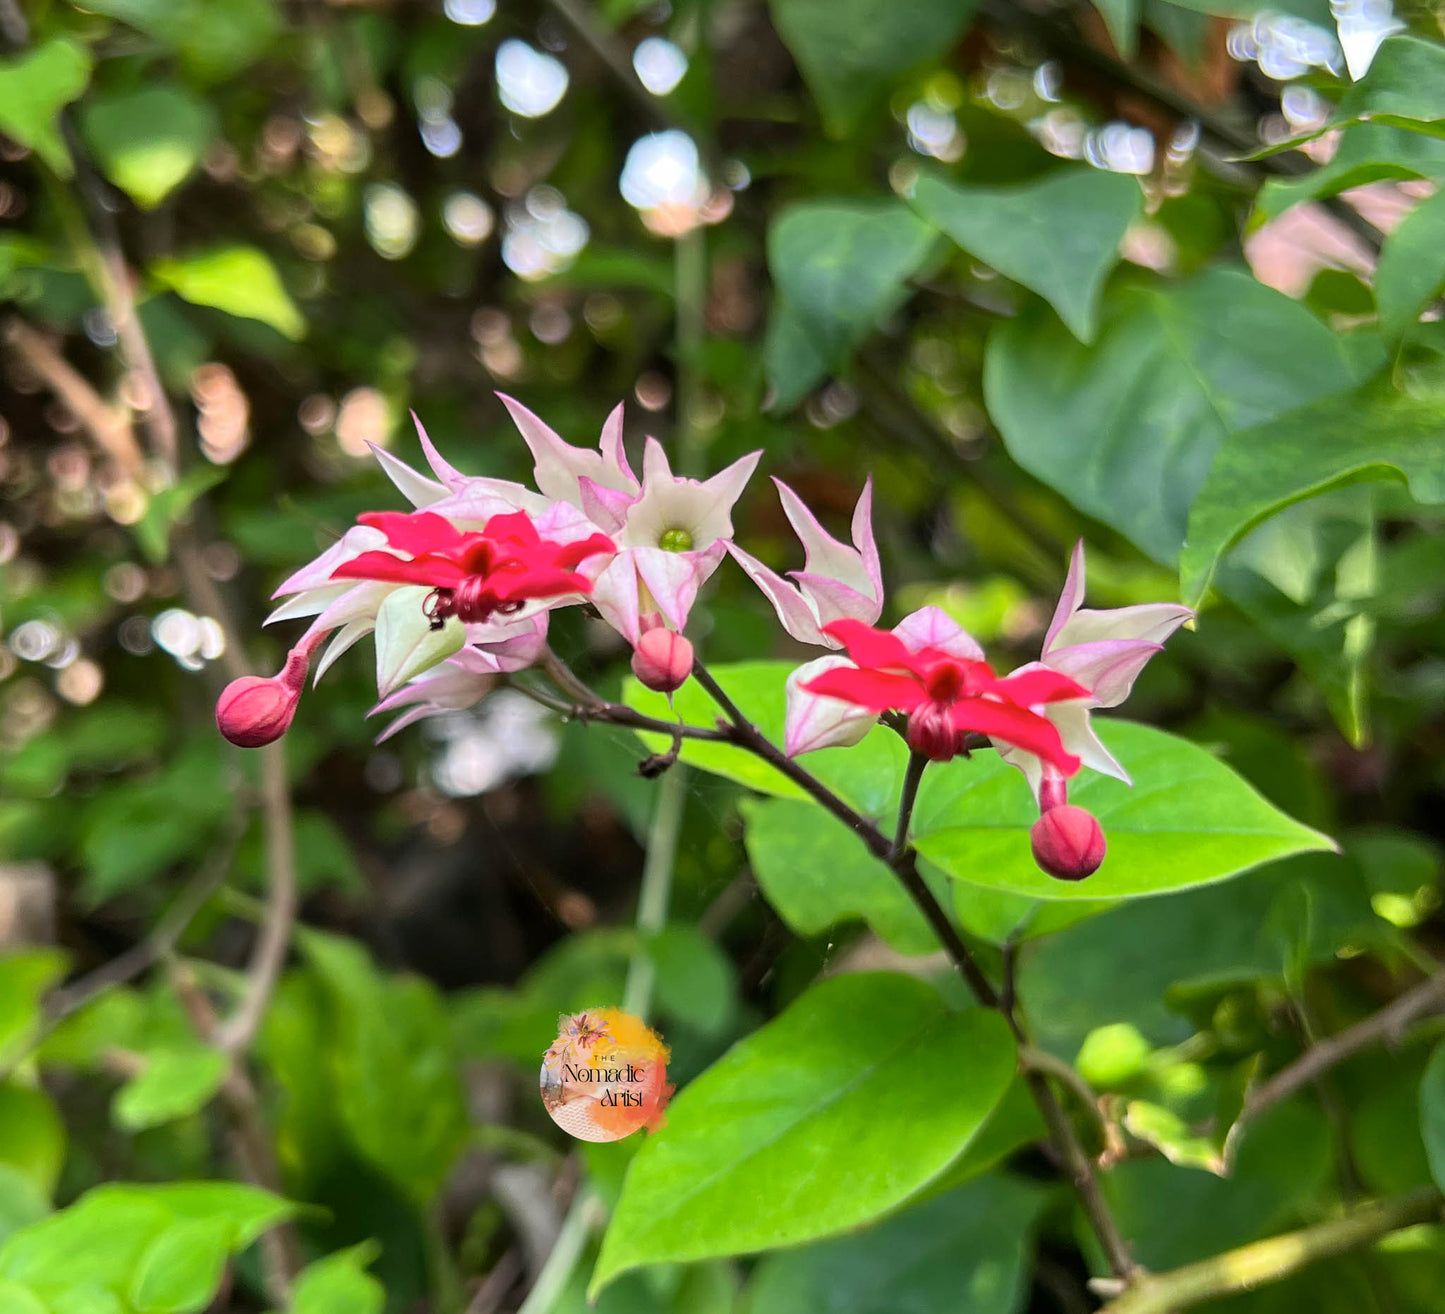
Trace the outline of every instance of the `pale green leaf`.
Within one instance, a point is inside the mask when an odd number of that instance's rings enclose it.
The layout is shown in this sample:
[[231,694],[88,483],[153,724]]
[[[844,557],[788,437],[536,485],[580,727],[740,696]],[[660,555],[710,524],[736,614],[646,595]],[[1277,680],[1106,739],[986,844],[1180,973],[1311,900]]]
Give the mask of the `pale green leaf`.
[[794,57],[820,109],[830,136],[848,137],[897,76],[944,55],[951,48],[972,16],[975,0],[914,0],[906,5],[883,0],[769,0],[773,23]]
[[1445,284],[1445,193],[1437,193],[1415,207],[1388,236],[1382,248],[1376,273],[1375,292],[1381,334],[1390,344],[1397,344],[1417,321],[1421,313],[1440,293]]
[[205,1106],[219,1089],[229,1071],[229,1060],[224,1053],[197,1044],[188,1048],[162,1048],[144,1053],[146,1068],[117,1092],[112,1105],[112,1118],[117,1125],[127,1130],[136,1131],[192,1115]]
[[152,1243],[140,1258],[132,1280],[129,1299],[138,1314],[186,1314],[204,1309],[213,1299],[220,1284],[230,1247],[232,1228],[224,1219],[203,1219],[181,1223],[167,1230]]
[[144,209],[153,209],[190,176],[219,131],[214,109],[178,84],[158,83],[121,93],[95,97],[87,101],[81,117],[82,132],[102,171]]
[[70,156],[57,124],[60,111],[83,93],[90,79],[91,57],[83,45],[65,38],[53,38],[32,50],[8,60],[0,61],[0,130],[24,146],[34,149],[51,169],[68,178],[73,171]]
[[[1013,1039],[999,1015],[980,1009],[949,1013],[931,986],[909,976],[855,973],[824,980],[799,997],[783,1014],[739,1043],[673,1100],[666,1127],[643,1145],[632,1162],[591,1282],[592,1294],[629,1268],[668,1261],[688,1261],[794,1245],[848,1230],[892,1210],[941,1174],[963,1151],[1010,1086],[1016,1058]],[[941,1086],[921,1074],[947,1074]]]
[[207,306],[238,317],[259,320],[292,340],[301,338],[307,329],[304,318],[287,293],[273,262],[262,251],[250,246],[225,246],[179,258],[165,258],[152,264],[149,271],[159,282],[193,304]]
[[1352,382],[1351,365],[1339,339],[1300,305],[1239,270],[1215,268],[1175,287],[1127,286],[1109,298],[1099,339],[1092,347],[1080,344],[1060,325],[1028,314],[999,327],[990,339],[984,370],[987,407],[1014,460],[1082,510],[1117,529],[1159,562],[1174,562],[1183,539],[1190,505],[1225,437],[1345,388]]
[[25,1176],[41,1195],[48,1198],[53,1195],[65,1157],[65,1127],[53,1101],[43,1089],[28,1087],[13,1081],[0,1085],[0,1163],[13,1168]]
[[66,955],[55,949],[37,948],[33,949],[15,949],[0,955],[0,1067],[7,1067],[23,1054],[40,1021],[40,1005],[43,994],[63,975],[66,965]]
[[290,1314],[379,1314],[385,1304],[386,1291],[377,1279],[365,1271],[380,1251],[375,1243],[367,1242],[328,1256],[309,1265],[297,1278],[291,1299]]
[[1143,194],[1136,178],[1083,166],[1046,175],[1042,180],[1013,188],[963,187],[927,175],[918,181],[910,198],[916,211],[982,262],[1047,299],[1075,336],[1088,343],[1096,333],[1099,299],[1106,276],[1119,259],[1119,246],[1129,226],[1142,212]]

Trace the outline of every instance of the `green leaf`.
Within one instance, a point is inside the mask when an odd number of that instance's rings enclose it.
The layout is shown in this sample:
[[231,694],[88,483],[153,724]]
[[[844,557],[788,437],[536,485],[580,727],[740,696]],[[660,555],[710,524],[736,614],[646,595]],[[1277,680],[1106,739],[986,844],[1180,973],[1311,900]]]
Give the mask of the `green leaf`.
[[214,109],[177,83],[157,83],[126,92],[90,98],[82,111],[81,128],[89,147],[105,175],[145,209],[153,209],[190,176],[217,135],[218,125]]
[[679,923],[667,927],[647,939],[646,948],[656,970],[656,996],[658,1007],[674,1019],[707,1035],[719,1035],[732,1025],[737,1009],[735,971],[731,960],[713,941],[690,925]]
[[7,1163],[0,1163],[0,1246],[17,1231],[45,1217],[50,1211],[50,1201],[27,1173]]
[[1122,1124],[1131,1135],[1155,1147],[1170,1162],[1179,1166],[1197,1168],[1222,1176],[1226,1170],[1221,1147],[1209,1138],[1195,1134],[1187,1123],[1170,1109],[1150,1102],[1133,1100],[1126,1107]]
[[829,134],[836,138],[848,137],[896,77],[914,68],[939,58],[952,47],[973,15],[974,0],[918,0],[902,5],[883,0],[769,0],[774,25],[794,57],[820,109]]
[[72,172],[70,155],[58,128],[59,111],[82,94],[90,80],[91,60],[85,47],[65,38],[54,38],[17,58],[0,62],[0,130],[24,146],[34,149],[51,169],[68,179]]
[[375,969],[360,944],[309,930],[300,939],[301,949],[326,987],[332,1018],[329,1060],[340,1116],[357,1149],[414,1199],[427,1202],[435,1192],[467,1135],[467,1113],[459,1078],[453,1063],[447,1017],[434,988],[417,978],[387,978]]
[[280,31],[281,23],[272,0],[86,0],[85,8],[123,21],[179,52],[186,69],[205,81],[218,81],[242,71],[260,57]]
[[748,1314],[896,1314],[900,1311],[946,1311],[950,1314],[1009,1314],[1019,1308],[1027,1291],[1026,1277],[1031,1256],[1030,1233],[1045,1197],[1039,1188],[1006,1176],[989,1176],[906,1209],[879,1224],[846,1237],[769,1255],[756,1269],[748,1290]]
[[779,303],[770,322],[765,354],[769,382],[775,391],[774,406],[785,409],[795,404],[828,372],[842,367],[851,351],[907,298],[906,283],[930,254],[937,238],[933,230],[899,201],[823,201],[794,205],[770,226],[767,245],[769,268]]
[[156,1049],[145,1054],[146,1068],[117,1092],[112,1105],[112,1118],[117,1125],[129,1131],[137,1131],[193,1115],[205,1106],[220,1088],[230,1067],[227,1056],[216,1050],[198,1045],[182,1049]]
[[407,585],[392,590],[378,608],[374,638],[378,694],[384,698],[409,680],[425,672],[461,649],[466,641],[465,626],[453,616],[439,628],[434,628],[423,610],[423,602],[433,590],[425,585]]
[[1036,315],[1024,315],[997,328],[988,343],[984,390],[989,411],[1015,461],[1082,510],[1117,529],[1160,562],[1173,563],[1183,540],[1190,505],[1225,437],[1349,386],[1352,371],[1339,339],[1300,305],[1238,270],[1216,268],[1176,287],[1127,286],[1108,299],[1101,333],[1093,347],[1080,344],[1060,325]]
[[769,903],[797,935],[814,936],[850,917],[860,917],[899,953],[919,955],[937,951],[938,941],[927,922],[893,873],[879,860],[873,857],[849,830],[811,801],[775,800],[744,800],[740,806],[746,823],[746,844],[753,873]]
[[160,283],[193,304],[208,306],[234,316],[261,321],[293,341],[302,338],[307,330],[302,314],[290,298],[271,259],[255,247],[235,245],[217,248],[178,259],[166,258],[151,265],[150,272]]
[[170,535],[175,525],[184,519],[198,498],[225,480],[228,472],[224,467],[199,466],[150,498],[145,513],[134,527],[135,537],[148,558],[157,565],[167,560],[170,552]]
[[[646,1142],[633,1160],[590,1285],[591,1295],[620,1273],[644,1264],[709,1258],[797,1244],[853,1228],[899,1205],[945,1170],[965,1148],[1009,1087],[1015,1063],[1014,1041],[1001,1017],[984,1009],[949,1014],[932,987],[910,976],[860,973],[824,980],[803,994],[783,1014],[738,1044],[679,1095],[668,1111],[668,1126]],[[949,1074],[944,1099],[932,1081],[919,1081],[920,1072]]]
[[[853,806],[870,816],[885,817],[898,797],[907,761],[907,748],[895,733],[880,726],[854,747],[825,749],[807,756],[808,769]],[[750,721],[777,746],[783,743],[785,716],[785,682],[795,665],[787,662],[738,662],[710,667],[710,672]],[[683,743],[682,760],[766,794],[797,799],[809,797],[799,786],[750,753],[727,745],[688,740]],[[671,708],[665,695],[652,693],[630,678],[624,685],[624,701],[650,716],[706,726],[714,724],[722,711],[697,682],[691,680],[674,694]],[[661,735],[641,735],[643,741],[653,748],[670,747],[670,740]]]
[[1420,1126],[1432,1175],[1437,1185],[1445,1189],[1445,1043],[1441,1043],[1433,1050],[1421,1080],[1419,1095]]
[[1387,237],[1382,248],[1376,274],[1375,291],[1381,335],[1391,344],[1397,344],[1416,323],[1422,311],[1438,297],[1445,282],[1445,193],[1437,193],[1415,207]]
[[1186,601],[1201,599],[1223,554],[1255,526],[1294,503],[1361,480],[1391,479],[1406,483],[1415,499],[1427,503],[1445,502],[1445,408],[1439,400],[1419,399],[1397,391],[1382,380],[1365,385],[1347,396],[1297,410],[1267,424],[1229,436],[1219,450],[1189,514],[1188,540],[1180,559],[1181,588]]
[[12,1081],[0,1086],[0,1163],[23,1174],[42,1196],[48,1199],[53,1195],[65,1157],[65,1128],[53,1101],[44,1090],[20,1085]]
[[1136,178],[1084,166],[1057,171],[1039,181],[1014,188],[961,187],[928,175],[918,180],[910,200],[920,214],[974,256],[1048,300],[1074,335],[1087,343],[1095,337],[1100,296],[1106,276],[1119,259],[1120,241],[1142,210],[1143,194]]
[[1101,718],[1094,723],[1101,739],[1134,778],[1133,789],[1113,778],[1085,771],[1071,783],[1069,799],[1098,817],[1108,841],[1108,853],[1100,870],[1083,882],[1062,882],[1045,875],[1033,862],[1028,834],[1039,813],[1021,774],[989,753],[925,774],[914,816],[914,838],[920,853],[953,877],[973,884],[1016,891],[1040,899],[1118,899],[1160,894],[1225,879],[1260,864],[1296,853],[1334,848],[1331,840],[1280,812],[1223,762],[1198,745],[1151,727]]
[[1253,227],[1275,218],[1300,202],[1326,198],[1356,187],[1382,180],[1425,178],[1437,181],[1445,178],[1445,140],[1381,122],[1362,122],[1341,129],[1339,146],[1326,164],[1300,177],[1270,177],[1258,193],[1250,222]]
[[1340,101],[1335,118],[1336,123],[1353,120],[1425,122],[1445,120],[1445,49],[1435,42],[1407,34],[1396,34],[1386,38],[1377,49],[1364,76],[1349,87]]
[[1110,36],[1119,54],[1126,59],[1133,58],[1138,46],[1138,30],[1142,0],[1094,0],[1094,6],[1104,20]]
[[232,1232],[230,1224],[225,1219],[202,1219],[179,1224],[167,1230],[148,1247],[137,1264],[129,1295],[137,1314],[183,1314],[204,1309],[213,1299],[222,1279]]
[[7,1280],[0,1280],[0,1310],[4,1310],[7,1314],[52,1314],[46,1305],[28,1288]]
[[66,956],[55,949],[13,950],[0,957],[0,1068],[7,1068],[24,1053],[40,1020],[40,1003],[43,995],[65,973]]
[[386,1294],[382,1284],[364,1270],[376,1258],[380,1248],[374,1242],[366,1242],[326,1257],[311,1264],[297,1277],[291,1300],[290,1314],[379,1314],[384,1307]]

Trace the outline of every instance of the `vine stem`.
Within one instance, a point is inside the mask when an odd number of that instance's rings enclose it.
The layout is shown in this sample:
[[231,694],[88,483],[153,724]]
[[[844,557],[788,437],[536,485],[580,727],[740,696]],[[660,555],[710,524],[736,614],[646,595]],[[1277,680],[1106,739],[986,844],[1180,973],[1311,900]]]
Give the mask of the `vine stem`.
[[1283,1279],[1316,1260],[1364,1245],[1398,1230],[1439,1219],[1444,1202],[1436,1189],[1431,1186],[1392,1200],[1369,1203],[1328,1222],[1246,1245],[1170,1272],[1143,1276],[1127,1291],[1104,1307],[1100,1314],[1168,1314],[1214,1298]]

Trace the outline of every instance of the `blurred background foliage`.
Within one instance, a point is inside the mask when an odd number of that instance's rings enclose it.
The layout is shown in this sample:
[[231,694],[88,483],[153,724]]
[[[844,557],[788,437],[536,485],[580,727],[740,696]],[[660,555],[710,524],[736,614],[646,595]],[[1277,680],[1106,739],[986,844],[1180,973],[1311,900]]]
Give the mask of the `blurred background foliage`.
[[[85,0],[4,1],[0,93],[4,396],[0,433],[0,1125],[0,1240],[0,1307],[43,1312],[268,1308],[257,1236],[285,1210],[254,1192],[186,1198],[159,1184],[233,1176],[222,1092],[230,1062],[196,1037],[195,1001],[236,995],[268,883],[256,764],[214,733],[227,644],[275,670],[296,627],[260,630],[270,591],[366,510],[399,505],[369,446],[418,460],[408,409],[464,472],[525,479],[528,462],[493,390],[514,394],[578,444],[624,399],[630,445],[653,433],[699,470],[754,450],[838,528],[871,471],[890,598],[884,621],[935,602],[1012,665],[1034,655],[1075,538],[1087,535],[1094,606],[1167,598],[1196,589],[1229,545],[1195,632],[1181,632],[1142,678],[1129,713],[1208,746],[1288,813],[1339,838],[1345,855],[1305,855],[1174,897],[1033,910],[1019,988],[1036,1041],[1105,1093],[1103,1124],[1081,1122],[1140,1261],[1159,1270],[1432,1181],[1426,1143],[1445,1090],[1421,1082],[1439,1022],[1419,1022],[1389,1055],[1364,1051],[1250,1125],[1229,1177],[1211,1172],[1246,1085],[1438,970],[1444,667],[1444,492],[1440,205],[1445,58],[1432,5],[1215,0],[1067,3],[834,0]],[[286,744],[304,925],[249,1064],[305,1270],[295,1310],[514,1310],[543,1268],[581,1175],[599,1212],[615,1201],[634,1142],[578,1149],[549,1125],[532,1083],[561,1011],[620,999],[629,965],[645,957],[680,1088],[824,974],[881,966],[938,975],[930,938],[893,891],[863,882],[845,911],[795,889],[828,848],[778,849],[804,825],[724,779],[689,772],[666,929],[636,932],[632,914],[659,786],[634,774],[643,747],[622,730],[559,724],[511,694],[375,745],[374,676],[360,647],[310,693]],[[751,1260],[655,1266],[604,1289],[604,1311],[1086,1310],[1096,1256],[1024,1113],[909,1211],[844,1237]],[[1420,1225],[1218,1309],[1445,1310],[1445,1233]],[[709,661],[801,656],[729,562],[695,618]],[[99,289],[114,277],[97,208],[116,226],[139,322],[181,421],[174,452],[145,436],[157,409]],[[557,615],[553,645],[602,689],[619,689],[627,650],[577,612]],[[957,916],[992,968],[1027,911],[985,886],[956,885]],[[738,508],[738,539],[780,569],[798,564],[781,508],[761,480]],[[69,1269],[104,1236],[130,1257],[94,1262],[116,1304],[65,1304]],[[1283,414],[1305,487],[1250,464]],[[551,1267],[550,1309],[582,1310],[592,1238],[572,1265]],[[1259,153],[1330,123],[1301,152]],[[235,630],[203,602],[218,589]]]

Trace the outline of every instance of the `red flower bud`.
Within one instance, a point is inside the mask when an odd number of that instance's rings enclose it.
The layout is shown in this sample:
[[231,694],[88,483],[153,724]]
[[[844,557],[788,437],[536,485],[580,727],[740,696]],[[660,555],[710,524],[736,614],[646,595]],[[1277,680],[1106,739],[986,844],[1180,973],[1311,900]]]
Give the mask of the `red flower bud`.
[[216,722],[223,737],[237,746],[251,748],[267,745],[280,738],[290,726],[302,692],[312,653],[326,637],[326,631],[319,631],[306,638],[290,651],[282,671],[273,677],[245,676],[232,681],[221,693],[216,706]]
[[909,714],[907,729],[907,741],[910,748],[934,761],[947,762],[956,756],[962,746],[964,735],[953,723],[946,706],[936,703],[924,703]]
[[638,680],[646,687],[657,692],[671,693],[682,685],[691,673],[694,661],[693,646],[684,636],[664,628],[647,629],[640,637],[631,661],[631,669]]
[[1030,833],[1033,855],[1039,867],[1048,874],[1061,880],[1078,881],[1090,876],[1103,862],[1106,852],[1106,841],[1099,823],[1091,813],[1075,805],[1063,804],[1047,810],[1033,826]]

